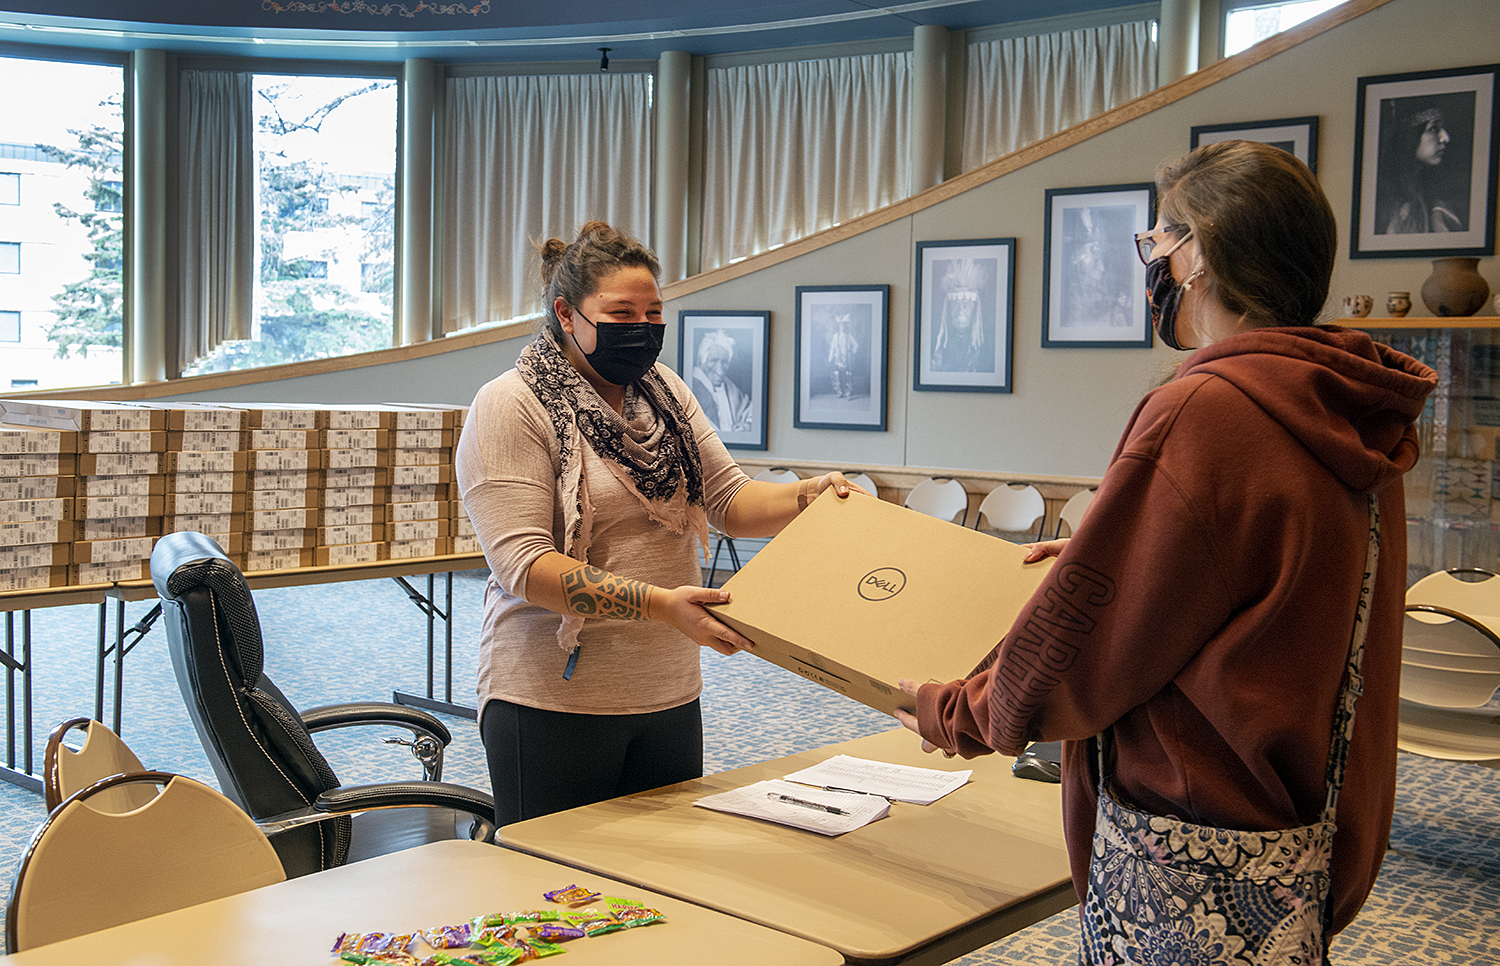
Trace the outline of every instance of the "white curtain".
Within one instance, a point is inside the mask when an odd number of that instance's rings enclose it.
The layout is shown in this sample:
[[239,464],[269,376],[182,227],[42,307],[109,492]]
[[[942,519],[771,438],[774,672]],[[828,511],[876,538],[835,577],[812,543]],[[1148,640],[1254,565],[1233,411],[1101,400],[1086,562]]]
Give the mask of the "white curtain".
[[702,267],[704,271],[774,247],[895,202],[909,194],[908,139],[911,54],[891,53],[844,58],[716,69],[707,72]]
[[1149,21],[972,44],[968,49],[962,165],[965,172],[1155,89],[1158,56]]
[[539,264],[534,244],[555,236],[571,241],[579,227],[590,220],[602,220],[649,243],[651,207],[651,76],[647,74],[459,77],[449,79],[446,87],[442,303],[444,333],[536,311],[540,300]]
[[181,74],[180,107],[179,210],[181,249],[180,333],[177,372],[190,367],[210,355],[225,341],[251,339],[253,322],[255,223],[255,170],[252,74],[245,72],[187,70]]

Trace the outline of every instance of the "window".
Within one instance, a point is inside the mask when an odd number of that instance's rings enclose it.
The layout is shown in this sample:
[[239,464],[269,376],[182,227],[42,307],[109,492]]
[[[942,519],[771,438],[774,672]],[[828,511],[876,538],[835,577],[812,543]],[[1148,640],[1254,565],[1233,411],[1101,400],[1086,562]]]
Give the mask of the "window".
[[33,389],[38,387],[39,380],[34,378],[12,378],[9,386],[13,389]]
[[1231,0],[1225,3],[1224,54],[1230,56],[1274,35],[1339,5],[1345,0],[1293,0],[1293,2],[1265,3],[1261,0]]
[[[0,386],[30,385],[44,389],[119,383],[122,377],[123,263],[123,223],[124,72],[118,61],[113,64],[0,57],[0,88],[10,92],[45,92],[45,96],[13,96],[0,99],[0,159],[0,205],[20,205],[21,180],[25,180],[26,202],[21,211],[6,209],[0,258],[8,304],[25,308],[25,340],[0,352]],[[19,322],[0,312],[4,340],[16,340]]]
[[257,241],[253,338],[229,343],[183,374],[221,371],[331,357],[389,347],[393,340],[394,308],[392,290],[372,291],[365,286],[365,262],[393,263],[397,84],[391,78],[256,74],[253,79],[257,168]]
[[19,342],[21,338],[20,331],[21,312],[17,311],[0,311],[0,342]]
[[123,181],[107,180],[98,182],[93,198],[96,211],[105,212],[123,212]]

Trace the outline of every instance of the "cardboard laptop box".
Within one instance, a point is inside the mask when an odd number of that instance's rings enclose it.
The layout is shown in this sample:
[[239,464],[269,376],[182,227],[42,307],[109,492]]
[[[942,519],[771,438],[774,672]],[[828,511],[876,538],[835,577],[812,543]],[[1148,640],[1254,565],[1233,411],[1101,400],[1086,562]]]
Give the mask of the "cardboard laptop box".
[[756,644],[755,654],[883,712],[914,708],[914,700],[898,690],[898,677],[945,682],[966,676],[997,644],[1052,566],[1052,558],[1024,565],[1024,547],[870,497],[852,493],[845,501],[826,491],[726,583],[732,602],[712,607],[717,616]]

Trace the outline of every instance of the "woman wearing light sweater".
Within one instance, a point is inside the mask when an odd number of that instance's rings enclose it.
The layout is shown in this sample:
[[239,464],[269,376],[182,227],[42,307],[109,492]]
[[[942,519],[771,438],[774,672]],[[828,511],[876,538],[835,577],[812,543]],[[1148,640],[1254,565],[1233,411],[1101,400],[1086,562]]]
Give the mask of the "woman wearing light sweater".
[[656,256],[636,240],[594,221],[570,244],[552,238],[543,247],[544,327],[510,370],[478,390],[455,456],[459,486],[489,563],[478,685],[480,719],[500,825],[702,775],[699,645],[727,654],[752,645],[702,606],[729,600],[726,591],[701,587],[699,544],[707,541],[709,524],[732,536],[773,536],[829,486],[845,497],[851,486],[836,472],[792,486],[750,480],[735,464],[684,382],[656,360],[665,331]]

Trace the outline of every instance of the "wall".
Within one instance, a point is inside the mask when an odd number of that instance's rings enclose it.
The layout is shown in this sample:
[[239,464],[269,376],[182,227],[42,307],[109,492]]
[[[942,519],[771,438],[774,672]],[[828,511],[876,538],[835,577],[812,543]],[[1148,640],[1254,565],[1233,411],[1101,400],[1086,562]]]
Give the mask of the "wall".
[[[1180,355],[1167,349],[1041,349],[1043,212],[1045,189],[1149,181],[1159,163],[1188,151],[1192,125],[1317,114],[1320,118],[1319,176],[1339,218],[1342,250],[1347,252],[1357,79],[1363,76],[1495,62],[1500,6],[1493,0],[1394,0],[1219,82],[966,192],[862,232],[858,221],[839,229],[850,237],[668,301],[669,333],[662,359],[676,362],[676,313],[686,308],[772,311],[770,449],[756,458],[850,466],[873,465],[981,470],[1019,476],[1098,477],[1139,395],[1170,372]],[[1009,394],[911,392],[913,260],[917,240],[1017,237],[1013,392]],[[885,433],[793,429],[795,285],[890,284],[889,428]],[[514,339],[412,361],[181,396],[209,400],[428,401],[466,403],[480,384],[512,363],[525,339]],[[1340,259],[1326,313],[1331,319],[1345,294],[1419,289],[1430,268],[1426,259]],[[1500,271],[1493,257],[1481,260],[1480,271],[1500,289]]]

